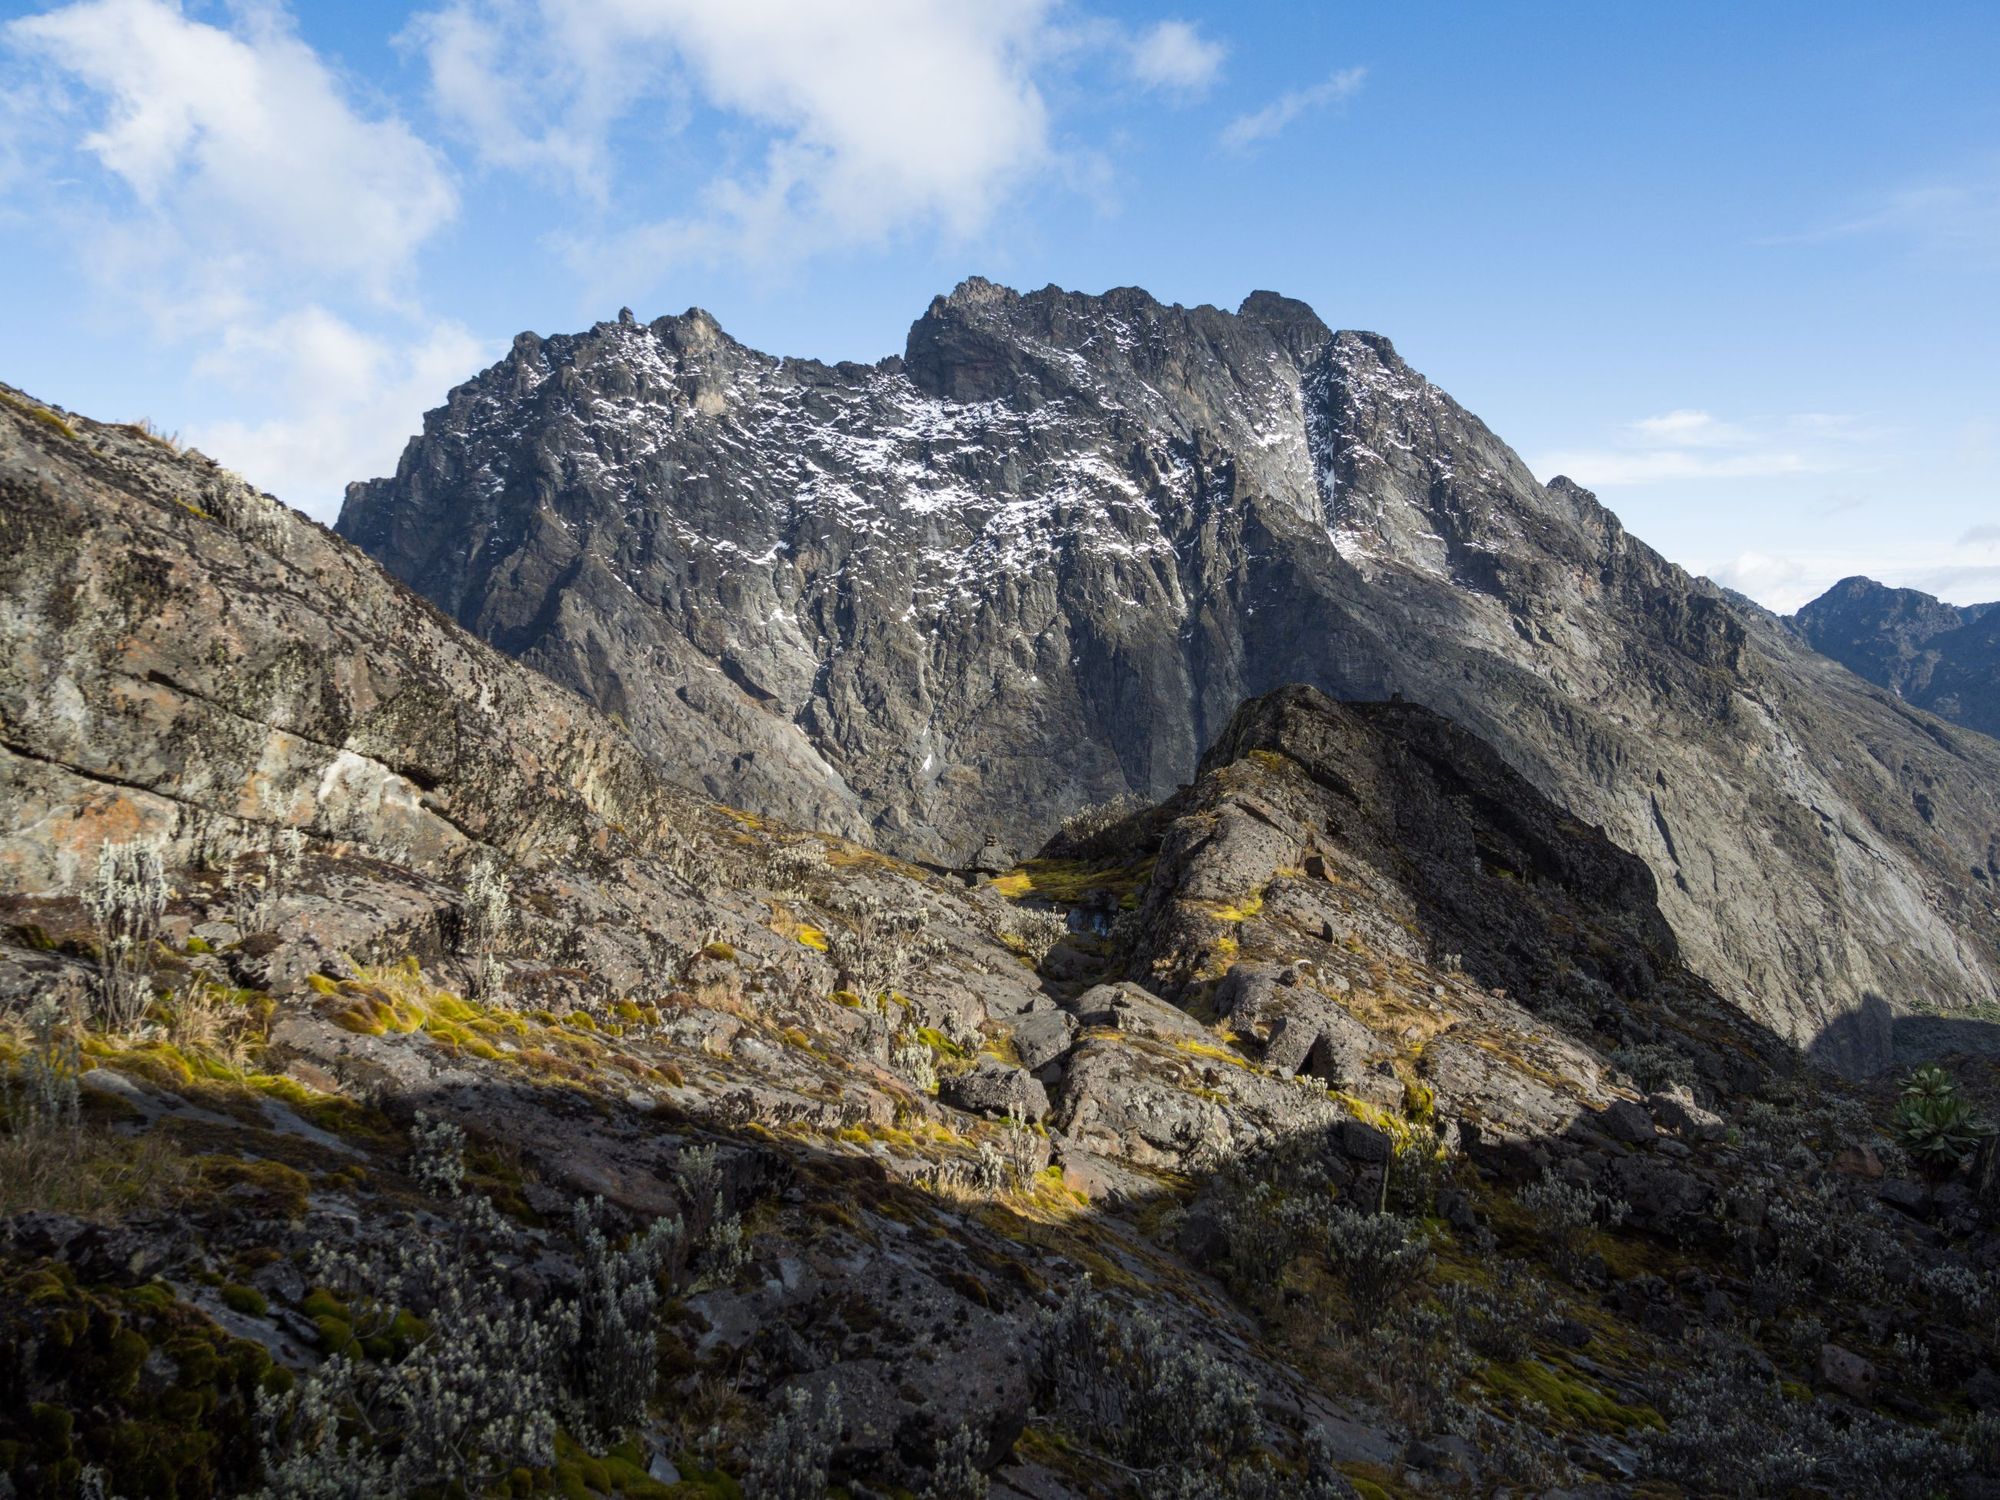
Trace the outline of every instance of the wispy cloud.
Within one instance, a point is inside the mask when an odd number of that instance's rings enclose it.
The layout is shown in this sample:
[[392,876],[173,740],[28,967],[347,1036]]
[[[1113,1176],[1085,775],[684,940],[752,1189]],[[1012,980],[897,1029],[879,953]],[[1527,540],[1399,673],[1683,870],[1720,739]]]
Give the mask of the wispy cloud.
[[1196,25],[1180,20],[1163,20],[1135,36],[1130,43],[1131,71],[1138,82],[1147,87],[1185,95],[1200,95],[1215,82],[1227,53],[1226,45],[1204,36]]
[[1989,550],[2000,546],[2000,525],[1992,524],[1980,524],[1969,528],[1959,539],[1959,546],[1979,546]]
[[2000,257],[2000,165],[1986,165],[1968,172],[1907,185],[1845,217],[1801,232],[1777,237],[1767,243],[1806,244],[1873,238],[1899,241],[1926,258],[1984,263]]
[[1358,92],[1365,82],[1368,70],[1358,66],[1335,72],[1318,85],[1285,93],[1260,109],[1235,118],[1221,131],[1220,142],[1231,150],[1243,150],[1276,136],[1309,112],[1344,102]]
[[442,157],[398,118],[365,114],[347,98],[335,76],[274,9],[248,5],[236,32],[192,20],[163,0],[86,0],[6,24],[5,38],[17,51],[47,67],[43,83],[59,85],[69,115],[93,120],[77,144],[121,182],[151,221],[168,257],[206,240],[229,245],[234,253],[233,277],[245,268],[288,276],[324,274],[385,294],[407,270],[414,252],[456,212],[457,196]]
[[278,495],[330,516],[347,481],[391,472],[405,440],[417,430],[422,412],[441,401],[442,394],[501,351],[456,323],[440,321],[415,328],[394,339],[371,335],[323,307],[310,305],[267,322],[236,325],[196,362],[196,373],[238,392],[279,396],[281,414],[255,422],[229,420],[193,425],[184,435]]
[[1607,445],[1541,454],[1533,468],[1543,475],[1563,474],[1589,487],[1613,488],[1673,482],[1748,479],[1826,473],[1853,467],[1859,446],[1874,435],[1849,416],[1810,412],[1768,423],[1726,422],[1701,409],[1684,408],[1627,423]]

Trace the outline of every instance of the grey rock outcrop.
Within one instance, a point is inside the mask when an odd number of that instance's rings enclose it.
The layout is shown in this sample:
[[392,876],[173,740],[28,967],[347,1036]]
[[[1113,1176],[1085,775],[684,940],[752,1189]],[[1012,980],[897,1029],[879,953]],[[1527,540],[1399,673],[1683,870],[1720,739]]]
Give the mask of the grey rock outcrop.
[[984,1059],[967,1072],[945,1079],[939,1087],[939,1097],[956,1108],[991,1118],[1006,1118],[1016,1115],[1030,1123],[1039,1123],[1049,1113],[1049,1100],[1045,1088],[1026,1069]]
[[931,304],[899,356],[870,366],[775,359],[733,342],[701,311],[548,339],[524,334],[501,363],[450,394],[390,478],[352,487],[338,528],[456,619],[618,716],[659,766],[713,796],[873,840],[902,854],[964,862],[1000,831],[1027,845],[1076,805],[1130,791],[1155,799],[1182,783],[1241,699],[1293,680],[1344,698],[1417,700],[1486,737],[1532,782],[1646,860],[1690,961],[1741,1006],[1848,1067],[1880,1066],[1884,1028],[1833,1026],[1868,1002],[1941,1010],[1995,997],[2000,924],[1992,894],[2000,749],[1905,709],[1806,648],[1783,623],[1666,563],[1567,479],[1540,484],[1508,447],[1371,333],[1332,332],[1304,305],[1259,292],[1234,312],[1162,305],[1141,291],[1016,293],[976,279]]

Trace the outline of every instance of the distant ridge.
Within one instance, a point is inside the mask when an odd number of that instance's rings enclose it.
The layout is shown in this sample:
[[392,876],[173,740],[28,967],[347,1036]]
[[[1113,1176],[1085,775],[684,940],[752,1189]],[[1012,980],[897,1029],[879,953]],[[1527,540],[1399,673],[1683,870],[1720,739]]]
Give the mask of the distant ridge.
[[2000,738],[2000,602],[1957,607],[1914,589],[1892,588],[1863,576],[1845,578],[1791,617],[1792,624],[1814,648],[1927,712]]

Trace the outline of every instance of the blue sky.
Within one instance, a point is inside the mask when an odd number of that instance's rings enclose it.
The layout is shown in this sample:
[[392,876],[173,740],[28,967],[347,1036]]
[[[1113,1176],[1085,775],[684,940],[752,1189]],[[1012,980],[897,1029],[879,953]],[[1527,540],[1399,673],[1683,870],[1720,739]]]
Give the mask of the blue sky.
[[1165,299],[1231,305],[1259,286],[1307,299],[1335,326],[1374,328],[1516,447],[1540,477],[1569,472],[1673,559],[1785,609],[1856,570],[1965,601],[2000,596],[2000,6],[1983,5],[1070,5],[1034,0],[439,0],[425,5],[84,0],[0,10],[0,269],[10,290],[0,328],[0,377],[92,416],[150,417],[315,515],[332,516],[344,481],[387,471],[425,410],[524,330],[573,330],[628,304],[645,317],[701,304],[739,338],[774,352],[869,360],[894,351],[929,298],[973,272],[1024,287],[1142,285]]

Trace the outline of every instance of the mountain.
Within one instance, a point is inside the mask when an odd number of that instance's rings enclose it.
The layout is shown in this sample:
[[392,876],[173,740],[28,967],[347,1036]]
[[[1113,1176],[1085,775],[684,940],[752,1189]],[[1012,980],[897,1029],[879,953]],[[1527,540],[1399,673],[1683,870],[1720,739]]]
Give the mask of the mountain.
[[1486,738],[1534,785],[1647,860],[1689,961],[1733,1000],[1795,1040],[1831,1047],[1857,1069],[1886,1060],[1883,1028],[1833,1022],[1884,1007],[1952,1009],[1993,999],[2000,984],[2000,748],[1891,702],[1805,647],[1781,622],[1670,566],[1567,479],[1540,484],[1506,445],[1370,333],[1332,332],[1304,304],[1257,292],[1235,312],[1162,305],[1141,291],[1017,293],[975,278],[929,307],[898,356],[867,366],[772,358],[737,344],[702,311],[545,339],[530,334],[429,416],[392,478],[352,487],[337,528],[459,622],[613,714],[665,774],[707,794],[947,864],[1035,846],[1073,808],[1128,792],[1152,801],[1182,785],[1242,699],[1294,681],[1342,698],[1420,702]]
[[1862,576],[1845,578],[1790,617],[1790,623],[1812,647],[1914,706],[1993,737],[2000,737],[2000,603],[1956,607],[1913,589],[1893,589]]
[[[143,431],[58,413],[0,386],[0,1348],[0,1487],[10,1494],[798,1496],[905,1493],[987,1500],[1440,1493],[1985,1494],[2000,1376],[1991,1303],[2000,1185],[1992,1143],[1925,1165],[1888,1133],[1897,1090],[1824,1077],[1687,968],[1646,864],[1544,794],[1476,734],[1413,702],[1341,703],[1296,684],[1239,704],[1171,797],[1070,830],[998,878],[965,878],[673,788],[609,717],[457,626],[351,546],[206,460]],[[1927,1086],[1936,1100],[1995,1097],[1992,1061],[1961,1057]]]

